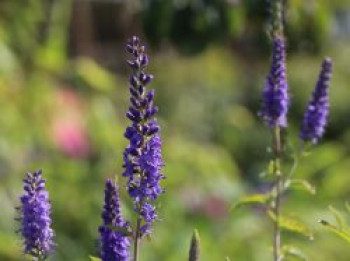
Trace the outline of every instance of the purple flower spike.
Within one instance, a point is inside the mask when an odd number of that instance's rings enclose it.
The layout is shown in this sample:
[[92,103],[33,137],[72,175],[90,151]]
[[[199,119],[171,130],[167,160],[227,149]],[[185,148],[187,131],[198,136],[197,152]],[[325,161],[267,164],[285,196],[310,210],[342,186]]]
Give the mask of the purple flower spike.
[[264,120],[268,123],[270,127],[287,127],[287,115],[289,104],[288,85],[286,77],[286,61],[285,46],[284,39],[280,37],[276,37],[273,41],[272,60],[272,64],[270,72],[266,80],[265,87],[263,91],[263,108],[261,114]]
[[141,235],[150,233],[151,224],[157,219],[156,208],[151,204],[163,191],[159,183],[164,177],[161,171],[163,164],[161,152],[161,140],[159,134],[160,129],[155,117],[159,109],[154,104],[154,90],[147,91],[146,86],[152,81],[153,77],[145,72],[145,68],[149,62],[148,56],[145,52],[145,47],[140,44],[139,38],[134,36],[128,41],[126,49],[133,57],[133,60],[128,61],[132,69],[129,84],[130,82],[131,105],[127,113],[127,117],[131,120],[131,124],[126,130],[124,136],[129,140],[129,144],[124,153],[124,171],[123,176],[128,178],[127,186],[129,195],[133,198],[137,214],[142,217]]
[[310,141],[315,144],[317,143],[324,133],[328,118],[329,112],[329,90],[330,82],[332,75],[332,62],[330,58],[325,58],[322,65],[317,84],[314,91],[305,113],[303,122],[300,133],[300,138],[304,141]]
[[103,261],[128,261],[130,258],[129,250],[130,244],[129,240],[126,235],[121,232],[111,230],[110,226],[121,228],[126,228],[130,225],[123,220],[120,207],[118,189],[116,185],[109,178],[105,185],[105,203],[103,213],[102,212],[103,225],[99,227],[100,237],[100,256]]
[[40,170],[32,173],[28,172],[25,179],[23,180],[24,184],[24,194],[20,197],[21,205],[21,233],[24,240],[25,248],[23,252],[41,260],[45,259],[54,249],[54,233],[51,227],[51,207],[49,201],[49,194],[45,189],[45,181],[42,177],[42,171]]

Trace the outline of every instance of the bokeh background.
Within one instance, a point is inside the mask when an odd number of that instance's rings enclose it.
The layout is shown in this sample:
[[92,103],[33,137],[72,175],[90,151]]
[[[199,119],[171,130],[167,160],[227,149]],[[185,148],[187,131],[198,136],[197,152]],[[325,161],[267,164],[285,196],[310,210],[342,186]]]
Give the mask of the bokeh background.
[[[258,117],[264,78],[269,69],[270,42],[268,36],[268,0],[61,0],[1,0],[0,5],[0,261],[18,261],[23,259],[20,236],[14,232],[20,227],[14,219],[17,215],[15,208],[22,190],[22,179],[26,170],[43,169],[52,202],[54,226],[58,247],[51,261],[86,261],[90,254],[95,256],[103,197],[104,179],[121,175],[122,167],[122,152],[127,143],[122,134],[128,123],[124,116],[128,106],[128,70],[125,65],[124,43],[128,37],[139,34],[146,43],[152,60],[148,71],[156,76],[151,86],[156,89],[156,102],[160,107],[159,120],[162,127],[163,151],[166,164],[164,171],[167,178],[163,183],[167,190],[158,202],[160,221],[155,226],[152,241],[142,243],[142,261],[171,261],[186,260],[192,230],[198,227],[201,237],[202,261],[219,261],[228,256],[233,260],[258,261],[271,259],[271,222],[259,208],[242,207],[233,212],[229,211],[230,206],[243,195],[265,191],[269,186],[270,180],[264,176],[270,156],[268,148],[271,141],[269,130]],[[306,178],[317,187],[317,194],[312,196],[302,191],[289,192],[284,198],[283,212],[296,217],[306,223],[312,231],[314,239],[290,232],[283,233],[284,243],[298,246],[311,260],[324,261],[334,260],[341,261],[350,260],[350,249],[347,243],[331,234],[318,224],[317,220],[322,218],[333,221],[327,205],[337,206],[346,215],[344,204],[350,195],[350,107],[349,103],[350,91],[350,0],[288,0],[285,15],[288,44],[288,74],[292,104],[289,116],[288,141],[285,170],[290,167],[291,157],[287,155],[298,143],[298,132],[304,109],[317,79],[320,62],[325,55],[332,57],[335,65],[331,91],[331,109],[330,122],[324,139],[301,164],[296,174],[296,178]],[[131,202],[123,189],[122,196],[124,214],[133,221]],[[119,177],[119,182],[123,188],[126,181]]]

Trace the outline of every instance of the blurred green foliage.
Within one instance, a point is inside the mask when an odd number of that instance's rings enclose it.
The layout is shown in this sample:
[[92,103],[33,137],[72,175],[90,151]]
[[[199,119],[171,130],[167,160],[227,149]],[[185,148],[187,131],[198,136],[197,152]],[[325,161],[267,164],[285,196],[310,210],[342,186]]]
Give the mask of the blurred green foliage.
[[[201,257],[203,261],[222,260],[227,256],[234,260],[270,260],[271,222],[257,209],[240,209],[230,214],[229,207],[243,194],[259,192],[268,186],[269,180],[261,181],[261,173],[266,171],[270,155],[265,151],[270,143],[269,131],[256,116],[260,106],[260,95],[265,75],[268,70],[267,3],[263,1],[165,1],[147,0],[135,17],[154,50],[149,71],[155,75],[156,102],[159,106],[165,161],[164,173],[168,177],[163,183],[168,192],[160,198],[159,206],[161,221],[156,224],[152,241],[142,244],[142,260],[186,260],[193,228],[198,228],[201,235]],[[124,185],[124,179],[120,178],[123,149],[126,145],[123,133],[127,123],[123,113],[128,109],[127,76],[124,71],[114,74],[90,57],[69,57],[69,33],[72,10],[71,1],[24,1],[3,0],[0,4],[0,206],[0,261],[18,261],[23,259],[20,236],[14,232],[19,224],[14,220],[22,187],[21,181],[25,171],[43,167],[53,207],[54,228],[57,233],[57,252],[50,260],[89,261],[89,254],[95,256],[102,203],[104,178],[117,176],[120,183]],[[317,223],[318,219],[332,220],[326,206],[343,204],[350,193],[349,157],[350,133],[348,118],[350,114],[348,81],[350,73],[348,63],[350,50],[348,38],[334,38],[332,28],[338,10],[350,10],[347,1],[309,1],[289,0],[286,16],[290,53],[288,62],[290,89],[292,100],[288,136],[292,145],[297,143],[298,129],[306,103],[315,83],[323,53],[333,57],[335,66],[331,94],[332,108],[329,127],[323,144],[302,162],[296,174],[296,178],[306,178],[318,188],[314,197],[302,192],[293,192],[285,197],[283,212],[300,218],[313,229],[314,241],[287,232],[283,234],[285,243],[298,246],[311,260],[324,261],[332,260],[349,261],[350,253],[347,244],[327,232]],[[124,214],[133,221],[131,203],[124,191],[122,195]],[[119,55],[119,67],[124,65],[124,56]],[[165,46],[159,52],[156,46]]]

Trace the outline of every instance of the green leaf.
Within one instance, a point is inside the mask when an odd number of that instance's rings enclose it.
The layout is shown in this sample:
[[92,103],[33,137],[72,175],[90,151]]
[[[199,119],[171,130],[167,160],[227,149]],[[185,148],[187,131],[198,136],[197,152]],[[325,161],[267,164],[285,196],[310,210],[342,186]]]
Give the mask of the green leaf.
[[349,202],[346,201],[345,204],[345,206],[348,212],[350,212],[350,206]]
[[[313,233],[311,229],[304,223],[300,221],[293,218],[284,216],[280,216],[279,219],[279,226],[283,229],[293,232],[303,235],[307,237],[311,240],[313,239]],[[268,213],[270,217],[273,221],[277,222],[276,216],[275,215],[272,211],[268,211]]]
[[295,189],[302,190],[311,194],[311,195],[315,195],[316,194],[316,190],[314,186],[310,184],[307,180],[299,179],[294,179],[290,180],[287,180],[285,184],[286,188],[290,188]]
[[267,172],[269,176],[273,176],[274,174],[274,167],[275,163],[274,160],[270,160],[270,163],[269,161]]
[[92,256],[89,256],[91,261],[102,261],[100,258]]
[[271,195],[265,194],[253,194],[244,197],[240,199],[235,203],[232,205],[231,210],[235,210],[238,207],[242,205],[255,204],[262,204],[260,205],[266,204],[270,196]]
[[328,207],[330,211],[333,215],[335,219],[338,226],[339,231],[340,230],[344,230],[346,226],[346,222],[345,222],[344,218],[340,212],[332,206],[331,205]]
[[225,261],[230,261],[230,259],[231,258],[227,257],[226,256]]
[[308,261],[308,259],[304,253],[298,248],[294,246],[290,245],[284,245],[282,249],[282,256],[287,257],[294,257],[298,259],[299,260],[304,261]]
[[348,232],[344,231],[343,231],[339,229],[338,228],[327,221],[325,220],[320,220],[319,223],[328,229],[335,234],[343,239],[349,243],[350,243],[350,234]]

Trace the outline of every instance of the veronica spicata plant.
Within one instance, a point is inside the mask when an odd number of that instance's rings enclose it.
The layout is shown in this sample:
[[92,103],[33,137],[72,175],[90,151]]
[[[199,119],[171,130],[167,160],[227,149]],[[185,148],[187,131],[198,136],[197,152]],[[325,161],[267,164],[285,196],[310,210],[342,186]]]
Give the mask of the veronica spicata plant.
[[129,224],[123,220],[119,199],[119,194],[117,185],[110,179],[107,179],[105,186],[105,202],[102,213],[103,225],[99,227],[100,237],[100,256],[103,261],[126,261],[130,260],[130,254],[129,252],[130,242],[127,236],[123,232],[119,231],[113,230],[113,227],[122,228],[128,228]]
[[127,185],[128,192],[134,203],[134,208],[137,218],[134,233],[134,260],[138,261],[139,241],[142,236],[151,234],[151,225],[157,218],[156,207],[152,204],[163,191],[160,185],[160,181],[165,178],[161,171],[163,164],[161,152],[161,140],[159,134],[160,129],[155,116],[158,110],[154,103],[154,90],[147,91],[146,87],[154,77],[144,71],[149,62],[148,56],[145,52],[145,47],[140,42],[139,38],[134,36],[127,43],[126,50],[131,54],[132,58],[128,63],[132,71],[130,77],[130,106],[126,116],[130,119],[131,123],[125,132],[125,137],[129,140],[129,144],[124,152],[124,169],[123,176],[128,178]]
[[21,227],[20,231],[24,241],[24,253],[29,255],[33,261],[38,261],[45,260],[53,250],[55,245],[54,240],[54,233],[51,227],[51,206],[49,200],[49,194],[45,188],[45,181],[42,177],[42,170],[32,172],[28,172],[25,179],[23,180],[24,186],[24,193],[20,198],[21,206],[19,209],[21,213],[19,220],[21,221]]
[[281,229],[285,229],[303,234],[311,237],[311,233],[307,226],[299,221],[282,215],[282,206],[281,197],[286,190],[296,185],[301,186],[311,193],[315,193],[314,189],[307,181],[298,179],[292,179],[297,167],[300,155],[303,155],[304,145],[308,143],[314,145],[318,143],[324,133],[328,119],[329,109],[329,89],[332,72],[332,63],[330,58],[325,58],[322,65],[318,81],[305,113],[300,132],[301,149],[294,153],[294,164],[288,172],[283,165],[284,156],[286,146],[282,137],[285,133],[284,129],[288,127],[287,115],[290,104],[290,100],[288,92],[288,85],[286,73],[286,42],[283,31],[283,0],[271,0],[271,18],[272,59],[271,68],[266,78],[265,85],[262,95],[263,101],[262,109],[260,114],[271,130],[272,136],[272,157],[269,171],[272,175],[273,183],[272,188],[265,194],[257,194],[246,197],[237,203],[253,203],[265,205],[267,213],[272,220],[274,225],[273,234],[273,261],[280,261],[289,255],[301,254],[301,252],[293,247],[282,244]]
[[330,82],[332,74],[332,62],[330,58],[325,58],[322,65],[318,81],[304,116],[304,118],[300,133],[300,137],[304,142],[310,141],[315,144],[317,143],[324,133],[326,124],[327,124],[329,112],[329,90]]

